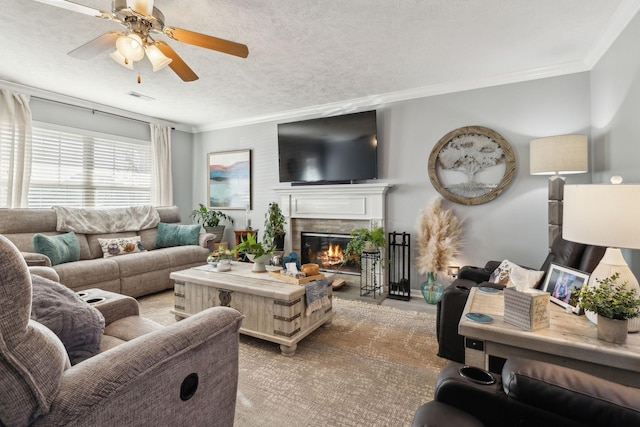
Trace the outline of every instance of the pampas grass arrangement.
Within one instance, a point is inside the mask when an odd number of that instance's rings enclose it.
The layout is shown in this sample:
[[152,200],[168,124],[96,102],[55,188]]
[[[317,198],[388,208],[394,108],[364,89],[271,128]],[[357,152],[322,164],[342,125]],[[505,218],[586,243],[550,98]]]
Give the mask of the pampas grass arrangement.
[[462,222],[453,214],[452,210],[442,209],[442,197],[437,197],[424,209],[420,213],[417,219],[418,243],[418,256],[416,260],[416,267],[421,274],[435,273],[444,270],[459,253],[461,248]]

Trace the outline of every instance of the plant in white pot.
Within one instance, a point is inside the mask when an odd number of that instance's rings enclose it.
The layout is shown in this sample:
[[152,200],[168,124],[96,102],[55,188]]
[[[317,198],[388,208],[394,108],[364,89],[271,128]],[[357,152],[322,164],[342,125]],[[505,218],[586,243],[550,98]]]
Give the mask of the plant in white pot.
[[437,197],[424,209],[419,214],[417,220],[417,227],[418,256],[416,260],[416,267],[419,272],[427,275],[427,280],[421,284],[421,291],[425,300],[429,304],[436,304],[442,295],[443,287],[437,281],[437,273],[448,267],[459,252],[461,247],[462,223],[453,213],[451,209],[443,209],[441,205],[443,198]]
[[597,325],[597,337],[605,341],[620,344],[626,342],[628,327],[628,320],[640,316],[640,300],[635,289],[626,289],[626,282],[618,283],[619,273],[615,273],[611,276],[601,280],[597,279],[598,286],[583,286],[578,293],[579,305],[586,311],[590,311],[597,314],[598,318]]
[[206,232],[217,235],[213,243],[220,243],[223,237],[225,226],[220,224],[221,221],[227,221],[233,224],[234,220],[223,212],[209,209],[204,204],[199,204],[199,208],[191,212],[191,217],[204,226]]
[[253,233],[248,233],[235,248],[236,254],[245,254],[248,259],[254,263],[251,271],[257,273],[266,272],[265,263],[267,261],[271,258],[274,247],[269,243],[257,241]]

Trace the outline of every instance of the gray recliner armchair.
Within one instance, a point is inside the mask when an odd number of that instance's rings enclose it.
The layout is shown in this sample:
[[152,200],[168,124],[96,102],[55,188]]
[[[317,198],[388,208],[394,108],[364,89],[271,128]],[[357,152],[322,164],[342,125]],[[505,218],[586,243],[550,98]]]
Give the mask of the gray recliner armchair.
[[[62,341],[50,329],[31,319],[32,289],[31,275],[21,254],[9,240],[0,235],[0,391],[0,426],[98,426],[113,425],[140,426],[144,425],[165,426],[193,425],[232,426],[234,421],[238,374],[238,337],[242,316],[237,310],[221,307],[211,308],[170,326],[156,329],[145,323],[139,331],[135,331],[137,306],[132,312],[130,299],[124,299],[127,309],[106,303],[104,315],[106,328],[123,320],[115,329],[120,329],[120,338],[103,343],[102,352],[72,366]],[[137,337],[125,337],[142,331],[147,332]]]

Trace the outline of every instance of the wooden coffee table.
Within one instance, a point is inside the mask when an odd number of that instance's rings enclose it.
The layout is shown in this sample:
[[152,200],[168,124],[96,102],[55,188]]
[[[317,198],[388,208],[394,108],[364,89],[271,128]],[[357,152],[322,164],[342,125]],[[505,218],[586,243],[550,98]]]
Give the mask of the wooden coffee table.
[[[319,327],[331,325],[333,313],[331,305],[323,307],[306,316],[306,308],[305,287],[280,280],[265,273],[252,273],[250,263],[233,262],[231,271],[223,272],[206,271],[197,267],[171,273],[170,277],[175,281],[175,304],[172,312],[179,319],[195,314],[209,307],[224,306],[235,308],[245,316],[239,333],[241,333],[279,344],[283,356],[293,356],[297,347],[297,343]],[[332,289],[329,285],[328,290],[329,299],[332,299]]]
[[[506,359],[510,357],[520,357],[544,361],[583,371],[619,383],[640,388],[640,333],[628,334],[626,345],[613,344],[597,339],[596,327],[584,315],[578,316],[553,303],[549,302],[550,327],[531,332],[504,322],[504,299],[503,292],[492,294],[482,293],[475,286],[471,291],[459,324],[459,334],[465,336],[465,363],[471,365],[489,369],[489,357],[494,356]],[[494,319],[492,323],[484,324],[466,319],[465,314],[470,312],[478,312],[489,315]]]

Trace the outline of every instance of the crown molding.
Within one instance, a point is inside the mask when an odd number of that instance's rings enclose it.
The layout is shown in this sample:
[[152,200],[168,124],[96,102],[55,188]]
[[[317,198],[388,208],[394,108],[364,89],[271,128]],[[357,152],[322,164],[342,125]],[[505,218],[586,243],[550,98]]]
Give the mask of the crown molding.
[[601,38],[595,44],[586,56],[585,61],[590,71],[604,55],[627,26],[640,10],[640,0],[622,0],[619,6],[614,13]]

